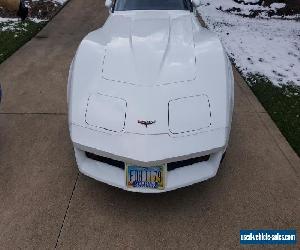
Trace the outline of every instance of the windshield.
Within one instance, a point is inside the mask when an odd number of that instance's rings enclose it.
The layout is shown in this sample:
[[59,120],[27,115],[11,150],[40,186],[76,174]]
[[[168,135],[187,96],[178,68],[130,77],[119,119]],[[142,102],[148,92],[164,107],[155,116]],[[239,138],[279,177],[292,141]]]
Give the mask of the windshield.
[[114,8],[115,11],[140,10],[191,10],[191,4],[190,0],[116,0]]

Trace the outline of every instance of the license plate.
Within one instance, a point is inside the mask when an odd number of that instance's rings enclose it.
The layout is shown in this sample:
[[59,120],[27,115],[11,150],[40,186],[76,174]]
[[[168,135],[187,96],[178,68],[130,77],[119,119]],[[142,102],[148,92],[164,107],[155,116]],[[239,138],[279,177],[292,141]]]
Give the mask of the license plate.
[[160,166],[146,167],[142,167],[134,165],[127,165],[126,163],[126,184],[128,188],[143,188],[156,189],[163,190],[165,187],[165,167],[164,165]]

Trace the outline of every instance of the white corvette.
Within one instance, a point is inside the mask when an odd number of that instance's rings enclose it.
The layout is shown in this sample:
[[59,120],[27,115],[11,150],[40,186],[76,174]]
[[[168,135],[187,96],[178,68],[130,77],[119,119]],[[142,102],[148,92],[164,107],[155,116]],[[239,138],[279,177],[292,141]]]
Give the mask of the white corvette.
[[217,36],[201,26],[195,15],[195,7],[199,1],[181,0],[117,0],[113,2],[106,0],[106,6],[110,8],[110,14],[103,27],[87,35],[81,43],[71,65],[68,86],[69,129],[79,170],[84,174],[100,181],[129,191],[142,192],[164,192],[193,184],[215,176],[227,146],[230,132],[233,108],[233,78],[231,65]]

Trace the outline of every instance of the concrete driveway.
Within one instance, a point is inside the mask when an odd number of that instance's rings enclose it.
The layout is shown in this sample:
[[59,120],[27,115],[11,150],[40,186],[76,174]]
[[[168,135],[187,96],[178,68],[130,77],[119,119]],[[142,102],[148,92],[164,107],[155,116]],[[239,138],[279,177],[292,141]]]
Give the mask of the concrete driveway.
[[300,211],[299,159],[287,143],[236,71],[236,102],[230,146],[224,162],[215,178],[193,186],[168,193],[157,195],[148,195],[129,193],[95,181],[78,173],[67,128],[66,88],[68,68],[79,42],[85,35],[103,24],[108,15],[102,0],[71,0],[63,10],[33,39],[0,66],[0,77],[4,92],[4,96],[0,116],[0,249],[14,249],[18,248],[41,249],[66,248],[70,249],[117,248],[163,248],[210,249],[239,247],[239,230],[267,228],[282,229],[297,228],[299,233]]

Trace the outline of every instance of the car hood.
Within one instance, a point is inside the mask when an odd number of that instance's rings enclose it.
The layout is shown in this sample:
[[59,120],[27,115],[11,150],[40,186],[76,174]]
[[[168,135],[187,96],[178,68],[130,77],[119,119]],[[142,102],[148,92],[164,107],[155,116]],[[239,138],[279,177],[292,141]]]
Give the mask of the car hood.
[[[69,83],[69,122],[82,127],[112,135],[129,133],[143,135],[159,135],[166,134],[176,137],[206,132],[228,127],[230,122],[231,92],[232,78],[230,73],[229,62],[225,56],[223,48],[217,36],[198,25],[192,13],[186,12],[155,11],[150,12],[131,12],[127,14],[114,14],[110,16],[103,27],[89,34],[82,42],[77,52],[70,70]],[[148,127],[138,121],[151,123]]]
[[143,86],[168,84],[178,82],[185,82],[193,80],[196,76],[195,63],[195,55],[193,37],[192,23],[190,14],[170,15],[167,11],[157,12],[144,12],[135,12],[135,14],[115,14],[110,17],[103,28],[110,35],[106,45],[105,56],[102,65],[103,78],[114,81]]

